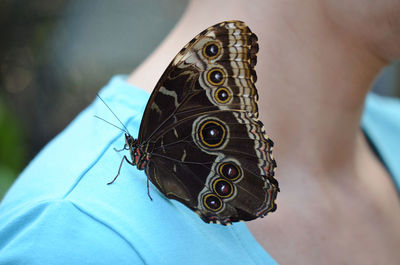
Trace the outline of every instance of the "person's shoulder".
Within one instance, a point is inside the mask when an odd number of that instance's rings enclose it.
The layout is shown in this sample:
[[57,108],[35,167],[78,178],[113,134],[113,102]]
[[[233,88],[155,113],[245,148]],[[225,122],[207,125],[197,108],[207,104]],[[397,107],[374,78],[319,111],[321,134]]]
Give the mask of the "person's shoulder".
[[[214,224],[206,224],[193,212],[177,201],[169,200],[151,184],[150,189],[151,201],[147,193],[147,175],[127,163],[123,163],[118,179],[111,185],[106,185],[117,174],[123,155],[129,155],[128,151],[116,152],[113,148],[120,149],[125,145],[124,133],[104,122],[93,117],[97,115],[109,121],[115,121],[115,117],[99,99],[84,111],[34,159],[17,180],[0,206],[0,252],[8,251],[9,254],[0,258],[0,264],[10,259],[34,260],[42,264],[63,263],[54,261],[58,256],[70,264],[87,262],[99,264],[124,263],[142,264],[198,264],[206,262],[216,264],[276,264],[273,260],[261,247],[250,234],[244,223],[237,224],[227,227]],[[100,96],[119,118],[133,136],[138,134],[141,119],[148,97],[146,92],[136,89],[120,79],[113,79],[106,88],[101,91]],[[68,256],[75,258],[72,263]]]

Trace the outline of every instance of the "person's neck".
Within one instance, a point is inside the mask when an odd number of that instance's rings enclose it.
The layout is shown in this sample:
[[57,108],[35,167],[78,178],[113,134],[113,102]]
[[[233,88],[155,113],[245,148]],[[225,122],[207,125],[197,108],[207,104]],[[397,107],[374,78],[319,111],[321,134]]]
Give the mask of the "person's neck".
[[278,163],[278,174],[291,175],[300,170],[315,175],[339,168],[343,170],[354,170],[356,146],[361,136],[359,124],[364,99],[374,77],[385,62],[381,61],[360,43],[346,37],[344,32],[340,32],[324,15],[324,11],[317,1],[311,1],[295,7],[290,1],[275,1],[263,0],[258,2],[263,8],[250,5],[245,1],[230,1],[228,5],[222,1],[195,1],[190,4],[184,16],[172,32],[157,50],[129,77],[128,81],[149,91],[153,89],[159,77],[176,54],[194,35],[211,25],[222,21],[235,19],[245,21],[258,36],[260,49],[256,68],[258,77],[257,86],[259,94],[259,104],[260,116],[269,135],[276,143],[274,153]]

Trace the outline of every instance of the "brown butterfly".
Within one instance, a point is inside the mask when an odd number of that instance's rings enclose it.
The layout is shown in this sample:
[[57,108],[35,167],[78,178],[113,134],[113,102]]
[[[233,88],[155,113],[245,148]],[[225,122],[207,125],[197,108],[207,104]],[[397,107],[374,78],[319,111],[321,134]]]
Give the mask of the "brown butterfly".
[[242,220],[246,221],[261,217],[276,209],[275,199],[279,190],[278,182],[274,177],[276,163],[272,156],[273,142],[266,136],[262,122],[258,120],[258,115],[255,65],[257,61],[258,44],[256,35],[241,21],[227,21],[215,25],[203,31],[188,43],[172,61],[158,82],[148,101],[141,123],[138,140],[126,133],[126,143],[124,149],[129,149],[133,162],[124,157],[131,165],[136,165],[139,170],[145,170],[147,177],[166,197],[179,201],[197,213],[206,222],[226,224]]

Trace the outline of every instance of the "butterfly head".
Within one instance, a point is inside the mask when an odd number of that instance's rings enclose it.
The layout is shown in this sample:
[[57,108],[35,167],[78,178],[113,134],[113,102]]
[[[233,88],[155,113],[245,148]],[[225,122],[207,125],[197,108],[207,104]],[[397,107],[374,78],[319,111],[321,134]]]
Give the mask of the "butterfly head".
[[130,134],[126,133],[125,134],[125,145],[124,149],[128,149],[126,150],[133,148],[137,148],[138,142],[138,140],[133,138]]

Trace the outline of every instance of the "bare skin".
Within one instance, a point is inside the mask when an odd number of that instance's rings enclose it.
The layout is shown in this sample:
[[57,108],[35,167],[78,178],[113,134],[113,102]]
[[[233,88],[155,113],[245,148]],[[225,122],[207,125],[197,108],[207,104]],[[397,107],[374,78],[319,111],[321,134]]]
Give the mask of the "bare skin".
[[400,204],[396,190],[388,173],[373,153],[364,138],[359,126],[364,99],[375,76],[389,61],[400,58],[400,1],[392,0],[373,1],[357,0],[342,1],[332,0],[311,0],[209,1],[192,1],[180,22],[158,49],[129,77],[128,81],[150,92],[169,63],[179,50],[196,34],[209,26],[222,21],[236,19],[245,21],[258,36],[260,48],[257,67],[260,116],[269,135],[276,143],[274,154],[278,163],[277,177],[282,191],[278,196],[278,210],[266,218],[247,223],[249,229],[265,250],[281,264],[396,264],[400,259]]

